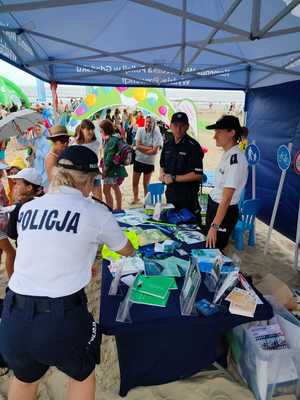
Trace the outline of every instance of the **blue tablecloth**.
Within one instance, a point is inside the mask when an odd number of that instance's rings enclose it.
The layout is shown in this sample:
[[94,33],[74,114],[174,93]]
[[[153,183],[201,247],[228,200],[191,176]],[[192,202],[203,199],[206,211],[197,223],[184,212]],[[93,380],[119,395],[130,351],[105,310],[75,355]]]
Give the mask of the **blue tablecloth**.
[[[227,309],[210,317],[196,316],[183,317],[180,313],[179,296],[180,290],[173,290],[170,297],[166,308],[155,307],[133,304],[130,312],[132,320],[132,324],[116,322],[116,316],[120,302],[125,296],[127,290],[125,285],[120,288],[124,295],[118,296],[108,296],[110,286],[112,278],[108,268],[108,263],[104,260],[102,271],[102,281],[100,315],[100,322],[104,335],[115,335],[118,353],[121,379],[120,386],[120,395],[125,396],[130,389],[135,387],[161,384],[191,376],[200,370],[207,367],[217,359],[217,346],[221,337],[233,327],[253,320],[245,317],[230,314]],[[271,306],[264,300],[264,304],[257,306],[254,320],[269,320],[273,315]],[[211,295],[202,283],[197,297],[210,299]],[[179,289],[183,286],[183,278],[176,278]]]

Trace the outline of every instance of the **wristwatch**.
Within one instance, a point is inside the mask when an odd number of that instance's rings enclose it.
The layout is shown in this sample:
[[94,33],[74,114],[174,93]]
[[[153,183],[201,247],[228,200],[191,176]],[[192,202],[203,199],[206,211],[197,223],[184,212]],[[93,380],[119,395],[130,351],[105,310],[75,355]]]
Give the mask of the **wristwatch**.
[[173,183],[176,182],[176,175],[171,175],[171,176]]
[[221,226],[215,223],[212,223],[211,225],[211,229],[212,228],[218,231],[220,227]]

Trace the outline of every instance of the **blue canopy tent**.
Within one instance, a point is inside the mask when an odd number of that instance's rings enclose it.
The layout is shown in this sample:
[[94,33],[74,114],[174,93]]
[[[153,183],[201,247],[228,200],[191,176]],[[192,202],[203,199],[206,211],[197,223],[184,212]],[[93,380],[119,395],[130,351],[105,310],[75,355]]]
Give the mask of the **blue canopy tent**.
[[[260,147],[262,160],[257,169],[258,183],[257,196],[261,198],[264,205],[260,217],[268,222],[272,201],[275,195],[279,173],[276,163],[276,149],[279,144],[293,142],[293,152],[300,148],[299,127],[299,114],[297,110],[300,73],[300,0],[214,0],[210,1],[188,0],[70,0],[29,1],[23,0],[5,0],[0,2],[0,57],[5,60],[45,81],[64,84],[120,86],[141,86],[225,89],[246,90],[247,94],[248,123],[251,135]],[[291,238],[295,238],[295,225],[300,189],[299,176],[290,168],[287,178],[286,186],[293,189],[293,194],[283,199],[276,228]],[[276,123],[280,120],[285,122],[281,125]]]

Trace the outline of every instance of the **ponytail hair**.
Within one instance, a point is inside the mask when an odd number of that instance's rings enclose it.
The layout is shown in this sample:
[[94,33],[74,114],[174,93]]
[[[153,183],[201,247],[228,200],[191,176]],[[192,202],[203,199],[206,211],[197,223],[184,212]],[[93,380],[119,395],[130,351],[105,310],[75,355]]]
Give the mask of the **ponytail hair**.
[[240,127],[240,129],[235,129],[235,131],[234,140],[237,142],[235,143],[240,143],[240,142],[248,137],[248,135],[249,131],[247,127]]

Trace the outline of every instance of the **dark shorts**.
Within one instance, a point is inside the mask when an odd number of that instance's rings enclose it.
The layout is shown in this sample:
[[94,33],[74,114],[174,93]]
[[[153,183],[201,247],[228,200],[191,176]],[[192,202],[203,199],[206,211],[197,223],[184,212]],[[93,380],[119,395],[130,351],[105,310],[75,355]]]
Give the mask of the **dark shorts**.
[[0,353],[9,367],[20,381],[28,383],[37,381],[46,373],[50,366],[54,366],[70,377],[78,381],[83,381],[93,372],[95,365],[100,363],[100,355],[101,335],[99,326],[87,310],[86,297],[83,290],[73,295],[77,302],[70,301],[66,302],[67,297],[53,299],[18,295],[17,300],[15,293],[9,290],[5,298],[0,327]]
[[134,172],[138,173],[142,173],[147,174],[152,173],[154,170],[154,165],[147,164],[136,161],[134,161],[134,166],[133,168]]

